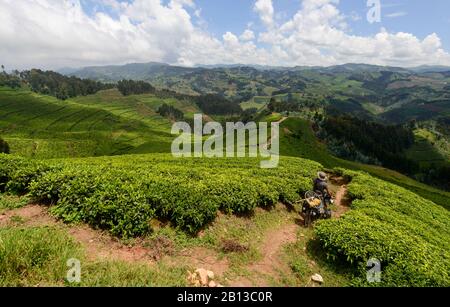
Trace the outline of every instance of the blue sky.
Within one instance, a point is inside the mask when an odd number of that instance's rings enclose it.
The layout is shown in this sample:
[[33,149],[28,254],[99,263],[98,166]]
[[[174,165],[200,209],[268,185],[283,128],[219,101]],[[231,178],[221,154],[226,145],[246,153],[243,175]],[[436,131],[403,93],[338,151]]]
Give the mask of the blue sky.
[[[382,26],[393,32],[407,32],[412,33],[422,39],[431,33],[436,32],[441,39],[445,49],[450,50],[450,0],[399,0],[381,1],[382,9],[382,18],[380,23],[369,24],[365,18],[368,9],[366,0],[340,0],[338,7],[345,15],[352,16],[355,12],[361,19],[354,21],[351,17],[348,21],[353,33],[364,36],[376,34]],[[259,28],[258,14],[253,11],[254,0],[197,0],[197,4],[202,10],[202,14],[208,25],[208,29],[217,36],[229,31],[239,33],[245,30],[249,22],[253,22],[255,30]],[[275,10],[279,13],[280,20],[285,20],[293,16],[301,6],[301,0],[277,0],[273,2]],[[397,17],[386,17],[396,13],[407,14]]]
[[422,65],[450,65],[450,0],[370,0],[381,4],[381,22],[369,23],[366,16],[368,11],[367,0],[27,0],[0,0],[0,41],[0,58],[10,68],[40,67],[45,68],[73,67],[155,61],[177,65],[192,66],[202,64],[252,64],[289,66],[302,65],[317,65],[326,66],[353,62],[407,67]]

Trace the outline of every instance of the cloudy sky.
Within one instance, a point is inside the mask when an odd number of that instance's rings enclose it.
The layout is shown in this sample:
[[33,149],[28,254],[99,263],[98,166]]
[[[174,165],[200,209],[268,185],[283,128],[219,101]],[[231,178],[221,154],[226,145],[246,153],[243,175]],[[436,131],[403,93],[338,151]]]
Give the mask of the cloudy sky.
[[[450,65],[450,1],[444,0],[207,0],[0,0],[0,64],[4,64],[8,69],[22,69],[34,67],[54,69],[68,67],[155,61],[188,66],[203,64],[231,64],[235,63],[288,66],[305,65],[319,65],[324,66],[354,62],[407,67],[428,64]],[[375,11],[368,1],[374,3],[381,2],[380,19],[372,23]]]

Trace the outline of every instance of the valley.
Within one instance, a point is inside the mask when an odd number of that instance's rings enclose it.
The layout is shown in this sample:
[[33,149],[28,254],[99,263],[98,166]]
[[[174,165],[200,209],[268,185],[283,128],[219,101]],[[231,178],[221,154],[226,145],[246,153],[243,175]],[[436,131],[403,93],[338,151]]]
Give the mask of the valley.
[[[263,71],[248,67],[181,70],[169,66],[151,74],[152,86],[128,80],[120,91],[112,82],[105,87],[100,84],[95,92],[65,97],[65,88],[73,82],[60,75],[52,75],[57,82],[52,96],[48,91],[45,72],[35,74],[42,77],[34,90],[24,78],[19,86],[0,86],[0,136],[8,145],[10,154],[0,154],[0,237],[7,248],[0,250],[1,286],[73,286],[65,277],[66,258],[78,258],[83,264],[82,286],[199,286],[192,274],[200,269],[213,271],[212,286],[371,286],[363,269],[371,256],[379,259],[384,266],[382,286],[445,286],[449,284],[449,251],[450,192],[414,180],[411,176],[378,165],[346,160],[337,156],[326,139],[320,137],[326,120],[347,114],[350,124],[387,127],[411,137],[411,144],[399,153],[426,169],[448,166],[447,94],[445,73],[424,79],[403,70],[387,73],[379,68],[348,65],[344,67]],[[260,169],[260,158],[175,158],[169,153],[174,136],[170,133],[173,123],[181,119],[191,124],[195,114],[203,114],[204,121],[279,122],[280,165],[273,169]],[[310,228],[305,228],[300,203],[320,170],[330,174],[330,186],[336,196],[332,219],[318,221]],[[254,97],[244,99],[236,81],[221,82],[232,75],[256,90]],[[208,75],[207,92],[202,89],[199,75]],[[122,67],[116,76],[148,80],[146,76],[123,75]],[[430,82],[429,89],[417,88],[417,82]],[[426,93],[432,93],[427,103],[417,102]],[[399,89],[409,89],[408,95],[399,99]],[[38,249],[45,255],[34,265]],[[92,79],[111,82],[98,75],[93,73]],[[168,79],[175,83],[167,88]],[[387,95],[392,103],[383,102]],[[357,141],[352,138],[343,145]],[[431,261],[439,256],[443,261]]]

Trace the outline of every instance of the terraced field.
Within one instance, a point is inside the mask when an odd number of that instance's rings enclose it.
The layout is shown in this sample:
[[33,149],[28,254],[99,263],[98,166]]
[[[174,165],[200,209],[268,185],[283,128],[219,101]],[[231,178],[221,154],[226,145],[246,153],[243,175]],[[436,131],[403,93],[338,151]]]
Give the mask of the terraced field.
[[164,103],[174,106],[185,112],[187,118],[192,117],[197,110],[196,106],[186,101],[178,101],[174,99],[160,99],[150,95],[144,95],[123,97],[117,90],[111,90],[100,92],[94,95],[63,101],[48,96],[40,95],[24,90],[13,90],[5,88],[0,88],[0,134],[7,140],[10,145],[12,153],[39,158],[74,157],[113,155],[128,153],[151,152],[169,152],[173,137],[170,133],[171,122],[155,112]]

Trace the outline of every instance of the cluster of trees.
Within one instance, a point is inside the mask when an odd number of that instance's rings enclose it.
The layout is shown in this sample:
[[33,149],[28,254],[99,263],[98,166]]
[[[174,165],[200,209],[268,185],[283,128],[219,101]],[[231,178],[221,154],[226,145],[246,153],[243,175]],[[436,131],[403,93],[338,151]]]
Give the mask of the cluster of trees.
[[243,111],[240,117],[240,122],[241,120],[244,124],[245,123],[251,122],[256,120],[256,117],[258,113],[258,109],[256,108],[250,108]]
[[4,153],[8,154],[10,153],[10,149],[8,143],[2,139],[0,137],[0,153]]
[[301,106],[299,103],[293,102],[292,98],[290,98],[292,94],[288,94],[287,102],[283,101],[277,101],[273,96],[271,99],[269,104],[268,105],[268,109],[272,112],[276,112],[280,113],[285,112],[296,112],[300,110]]
[[124,80],[122,80],[118,82],[117,87],[120,92],[125,96],[133,95],[146,94],[150,94],[155,93],[155,89],[150,83],[142,81]]
[[426,167],[422,166],[420,169],[419,173],[415,175],[415,178],[420,181],[440,188],[445,190],[450,191],[450,164],[444,165],[440,164],[440,165],[432,164]]
[[238,101],[230,101],[223,97],[218,95],[209,94],[207,95],[202,95],[194,98],[196,103],[201,110],[207,114],[214,115],[227,115],[240,114],[242,113],[242,109]]
[[21,81],[19,77],[19,72],[15,71],[11,74],[6,73],[4,65],[1,65],[0,80],[0,86],[5,86],[13,88],[19,88],[21,85]]
[[402,126],[385,125],[360,119],[346,115],[340,116],[330,116],[325,118],[321,125],[327,136],[330,136],[335,139],[339,140],[344,144],[352,144],[360,152],[366,156],[375,158],[381,162],[386,167],[414,175],[418,170],[418,164],[404,156],[404,151],[414,144],[414,134],[411,130]]
[[172,106],[170,106],[164,103],[158,110],[157,112],[162,116],[170,119],[173,120],[179,121],[184,119],[184,115],[183,112],[176,108]]
[[[120,92],[125,96],[137,94],[153,94],[160,99],[174,98],[178,100],[186,100],[194,102],[205,114],[216,115],[230,115],[241,114],[243,111],[239,104],[239,101],[231,101],[222,96],[213,94],[208,94],[197,96],[182,94],[167,89],[157,90],[149,83],[143,81],[123,80],[118,82],[117,87]],[[167,112],[179,116],[180,114],[174,110],[168,110],[168,108],[164,107],[162,112]]]
[[64,100],[78,96],[84,96],[94,94],[101,90],[113,88],[113,84],[106,84],[99,82],[86,79],[82,79],[75,77],[68,77],[52,71],[44,71],[37,69],[31,69],[33,70],[20,72],[19,75],[22,80],[29,85],[32,91],[43,94],[53,96],[59,99]]

